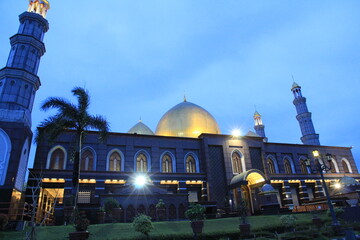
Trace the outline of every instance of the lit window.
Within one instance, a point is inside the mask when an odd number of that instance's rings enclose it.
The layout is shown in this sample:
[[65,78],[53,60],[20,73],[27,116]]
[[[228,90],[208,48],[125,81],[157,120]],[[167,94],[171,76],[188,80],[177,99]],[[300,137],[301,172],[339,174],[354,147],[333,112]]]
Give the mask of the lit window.
[[292,172],[290,163],[288,159],[285,159],[284,162],[285,173],[287,174],[291,174]]
[[275,174],[276,173],[275,170],[273,161],[269,158],[268,157],[267,166],[268,164],[268,169],[270,174]]
[[172,167],[172,160],[170,156],[168,155],[170,154],[165,154],[162,158],[162,172],[169,173],[173,172]]
[[141,153],[137,156],[136,161],[136,170],[139,172],[147,172],[147,157],[142,153]]
[[232,156],[232,160],[233,172],[236,173],[241,173],[242,171],[241,162],[241,158],[239,153],[237,152],[233,152]]
[[63,150],[59,148],[57,148],[52,154],[50,160],[50,169],[63,169],[64,162],[65,158],[65,154]]
[[121,161],[121,157],[119,153],[115,151],[116,152],[114,152],[110,155],[109,164],[109,171],[120,171]]
[[196,169],[195,160],[193,156],[189,155],[186,159],[186,172],[191,173],[195,173],[196,171]]
[[93,166],[94,158],[93,153],[89,150],[84,150],[86,151],[82,152],[81,165],[81,170],[85,171],[88,170],[93,170]]
[[307,174],[308,172],[308,168],[307,168],[305,160],[301,160],[300,163],[301,172],[304,174]]

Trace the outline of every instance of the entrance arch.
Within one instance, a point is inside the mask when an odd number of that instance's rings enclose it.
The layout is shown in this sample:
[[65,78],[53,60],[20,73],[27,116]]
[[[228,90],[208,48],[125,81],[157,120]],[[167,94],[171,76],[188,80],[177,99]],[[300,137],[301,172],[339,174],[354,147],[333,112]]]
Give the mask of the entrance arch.
[[258,205],[256,195],[260,192],[259,187],[268,181],[265,175],[262,171],[255,169],[251,169],[235,176],[234,176],[230,182],[229,188],[232,190],[233,196],[233,201],[236,207],[242,197],[247,203],[249,208],[249,212],[254,213],[259,208]]

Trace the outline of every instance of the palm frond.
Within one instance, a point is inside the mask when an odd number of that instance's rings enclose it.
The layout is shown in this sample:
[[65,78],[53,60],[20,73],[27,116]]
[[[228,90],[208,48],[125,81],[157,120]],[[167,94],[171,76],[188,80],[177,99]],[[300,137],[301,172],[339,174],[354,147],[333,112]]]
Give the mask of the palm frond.
[[39,124],[39,125],[35,134],[35,142],[38,143],[43,140],[47,140],[51,142],[55,141],[58,136],[65,130],[68,129],[72,129],[76,128],[76,126],[73,121],[65,117],[61,114],[57,114],[57,115],[49,117]]
[[78,110],[81,114],[86,113],[90,103],[90,97],[87,91],[84,89],[80,87],[74,87],[72,91],[73,95],[77,97],[78,99]]
[[41,109],[45,111],[52,108],[54,109],[58,109],[60,114],[61,113],[69,117],[70,118],[76,118],[78,113],[77,108],[75,105],[66,100],[62,98],[54,97],[50,97],[44,101],[41,106]]
[[104,141],[109,131],[109,124],[103,116],[97,115],[93,115],[95,116],[89,116],[88,128],[90,129],[94,129],[100,131],[100,135],[99,139],[102,141]]

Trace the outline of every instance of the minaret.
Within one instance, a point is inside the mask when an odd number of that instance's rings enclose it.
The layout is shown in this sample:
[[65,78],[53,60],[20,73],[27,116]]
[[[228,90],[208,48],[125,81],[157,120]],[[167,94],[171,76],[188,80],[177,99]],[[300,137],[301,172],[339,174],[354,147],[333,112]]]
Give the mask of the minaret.
[[302,96],[301,89],[301,88],[298,84],[294,82],[292,86],[291,91],[293,92],[294,96],[293,104],[295,105],[297,111],[297,115],[296,117],[299,122],[302,134],[301,140],[303,144],[312,145],[320,145],[319,138],[319,134],[316,134],[315,131],[311,117],[311,113],[308,110],[306,103],[306,98]]
[[11,195],[19,196],[22,190],[27,167],[28,156],[32,140],[31,121],[31,115],[35,94],[40,86],[40,80],[37,74],[41,57],[45,52],[45,46],[43,42],[43,38],[49,27],[48,22],[45,18],[47,11],[50,7],[48,1],[44,0],[30,0],[28,10],[19,16],[20,26],[17,34],[10,38],[11,49],[6,66],[0,70],[0,192],[0,202],[11,202]]
[[268,140],[265,134],[265,126],[263,125],[261,116],[256,110],[254,114],[253,118],[254,116],[254,121],[255,123],[254,128],[256,132],[257,136],[258,134],[259,136],[264,138],[264,142],[267,142]]

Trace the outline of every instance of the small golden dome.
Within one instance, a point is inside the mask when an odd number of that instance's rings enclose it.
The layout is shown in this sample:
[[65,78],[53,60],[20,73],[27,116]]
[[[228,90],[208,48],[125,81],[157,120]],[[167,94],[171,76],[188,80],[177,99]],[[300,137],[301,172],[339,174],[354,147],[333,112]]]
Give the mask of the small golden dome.
[[293,82],[291,90],[292,91],[296,88],[301,88],[301,86],[300,86],[295,82]]
[[207,133],[220,134],[220,130],[216,121],[212,115],[207,111],[199,106],[190,102],[185,101],[175,106],[163,115],[158,124],[156,130],[156,135],[172,136],[183,137],[191,137],[196,138],[202,133]]
[[140,120],[140,121],[131,128],[128,132],[129,133],[136,134],[153,135],[154,135],[153,131],[146,125]]

